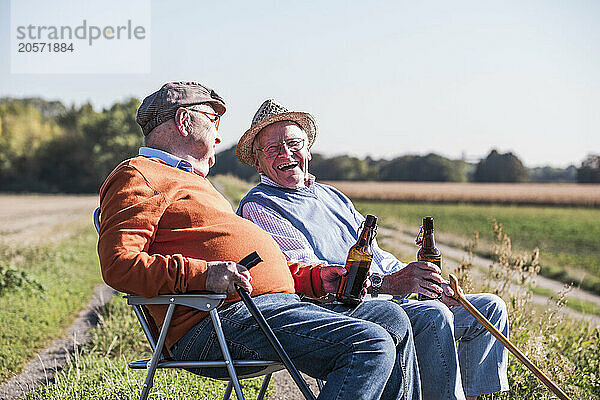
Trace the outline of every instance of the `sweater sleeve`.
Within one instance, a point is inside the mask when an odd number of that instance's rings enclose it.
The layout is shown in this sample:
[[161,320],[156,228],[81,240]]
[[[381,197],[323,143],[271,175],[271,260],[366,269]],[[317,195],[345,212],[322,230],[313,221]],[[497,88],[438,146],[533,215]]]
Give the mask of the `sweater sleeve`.
[[320,271],[323,264],[313,265],[308,265],[298,262],[288,262],[288,266],[294,280],[295,289],[296,293],[302,294],[314,298],[319,298],[328,294],[324,291],[320,274]]
[[193,290],[205,290],[207,261],[184,257],[180,254],[170,255],[150,254],[148,250],[155,236],[160,219],[169,202],[165,194],[153,189],[141,173],[133,167],[121,164],[107,179],[100,191],[101,219],[98,246],[98,251],[103,278],[108,285],[122,292],[149,297],[153,297],[162,293],[183,293]]

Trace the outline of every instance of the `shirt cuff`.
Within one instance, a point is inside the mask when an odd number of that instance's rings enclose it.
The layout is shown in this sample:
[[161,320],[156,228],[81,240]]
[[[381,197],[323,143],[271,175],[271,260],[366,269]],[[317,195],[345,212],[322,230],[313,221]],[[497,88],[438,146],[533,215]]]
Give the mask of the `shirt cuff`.
[[206,280],[207,262],[203,260],[195,259],[188,259],[189,278],[187,284],[187,291],[202,291],[206,290]]

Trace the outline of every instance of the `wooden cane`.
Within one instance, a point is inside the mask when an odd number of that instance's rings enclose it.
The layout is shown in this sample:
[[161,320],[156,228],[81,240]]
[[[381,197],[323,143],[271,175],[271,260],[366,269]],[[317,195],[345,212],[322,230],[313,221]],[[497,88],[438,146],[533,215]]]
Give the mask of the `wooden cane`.
[[519,350],[499,331],[465,298],[464,293],[458,285],[458,281],[455,275],[449,274],[450,285],[454,292],[453,298],[457,300],[461,305],[499,341],[512,353],[539,379],[557,396],[562,400],[571,400],[568,396],[537,367]]

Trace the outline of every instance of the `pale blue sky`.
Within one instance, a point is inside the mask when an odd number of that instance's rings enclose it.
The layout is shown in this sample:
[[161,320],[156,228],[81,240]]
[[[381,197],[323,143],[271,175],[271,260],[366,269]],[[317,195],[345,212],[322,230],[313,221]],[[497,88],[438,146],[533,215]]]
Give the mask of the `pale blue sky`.
[[[316,118],[321,131],[313,150],[329,155],[348,153],[353,155],[391,158],[403,154],[424,154],[432,152],[458,159],[464,151],[470,159],[486,155],[491,148],[516,153],[527,166],[580,164],[587,153],[600,153],[600,1],[547,1],[300,1],[151,1],[151,74],[10,74],[10,1],[0,0],[0,96],[37,96],[78,104],[89,100],[98,110],[131,95],[142,98],[169,80],[197,80],[211,86],[227,100],[228,111],[221,125],[225,148],[234,143],[249,126],[253,114],[264,99],[273,97],[294,110],[310,111]],[[53,7],[66,1],[48,2]]]

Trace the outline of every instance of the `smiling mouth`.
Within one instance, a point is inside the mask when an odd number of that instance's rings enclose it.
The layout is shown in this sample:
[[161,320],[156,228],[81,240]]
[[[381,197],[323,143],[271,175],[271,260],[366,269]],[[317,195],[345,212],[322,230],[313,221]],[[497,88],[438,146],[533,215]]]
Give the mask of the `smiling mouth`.
[[293,161],[288,163],[282,164],[276,167],[278,170],[282,171],[286,171],[294,168],[298,166],[300,164],[297,162]]

